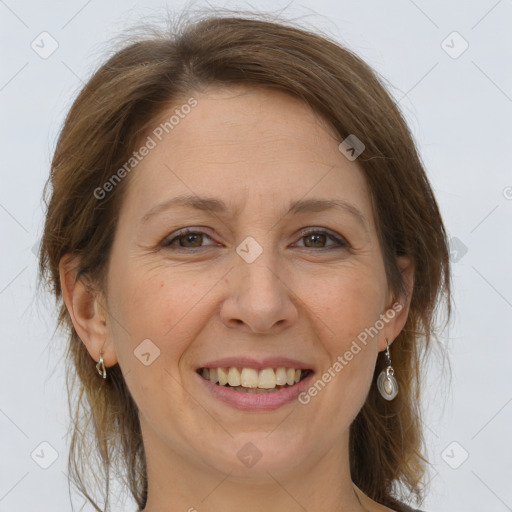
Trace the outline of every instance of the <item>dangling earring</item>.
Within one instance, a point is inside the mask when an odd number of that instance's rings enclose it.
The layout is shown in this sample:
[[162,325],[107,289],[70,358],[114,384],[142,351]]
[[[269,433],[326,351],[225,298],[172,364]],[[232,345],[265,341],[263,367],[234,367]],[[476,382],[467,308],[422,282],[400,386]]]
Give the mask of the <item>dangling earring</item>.
[[386,340],[386,355],[387,365],[386,369],[381,372],[378,377],[377,382],[377,386],[382,396],[387,400],[393,400],[396,396],[398,392],[398,385],[394,376],[394,370],[391,364],[391,361],[387,337]]
[[105,366],[104,364],[102,355],[100,355],[100,359],[98,363],[96,364],[96,368],[99,374],[100,374],[105,380],[107,376]]

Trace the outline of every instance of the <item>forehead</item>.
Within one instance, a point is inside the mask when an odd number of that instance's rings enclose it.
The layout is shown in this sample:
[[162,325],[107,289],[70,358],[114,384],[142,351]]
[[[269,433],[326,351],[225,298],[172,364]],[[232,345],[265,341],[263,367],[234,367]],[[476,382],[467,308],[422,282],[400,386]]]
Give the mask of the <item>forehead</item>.
[[[142,217],[153,205],[180,195],[214,196],[223,198],[238,214],[242,206],[253,201],[277,212],[290,203],[308,197],[350,200],[368,215],[370,206],[363,174],[357,163],[349,160],[338,150],[339,138],[332,128],[304,102],[284,92],[260,88],[231,87],[227,88],[216,87],[184,97],[159,115],[146,135],[153,140],[154,146],[140,162],[130,177],[131,181],[124,203],[129,205],[129,211]],[[192,96],[197,104],[192,108],[176,112]],[[155,133],[159,134],[163,131],[160,141]],[[174,115],[173,124],[169,122]]]

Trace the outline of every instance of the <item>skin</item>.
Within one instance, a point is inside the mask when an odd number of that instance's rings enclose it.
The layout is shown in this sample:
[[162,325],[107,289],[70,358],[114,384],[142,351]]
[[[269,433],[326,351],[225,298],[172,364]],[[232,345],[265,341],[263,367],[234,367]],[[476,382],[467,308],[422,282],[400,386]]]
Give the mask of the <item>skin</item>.
[[[149,492],[145,512],[182,511],[234,512],[323,510],[328,511],[389,511],[363,494],[351,481],[348,454],[349,428],[362,406],[370,388],[377,355],[396,338],[406,322],[409,306],[408,298],[393,296],[388,286],[366,185],[357,161],[350,161],[338,150],[339,136],[305,104],[283,92],[234,87],[210,88],[193,94],[199,104],[146,156],[129,177],[130,182],[119,217],[109,265],[107,293],[92,294],[81,282],[75,284],[67,256],[60,263],[65,302],[77,331],[95,362],[102,353],[106,367],[119,363],[139,411],[148,467]],[[318,377],[349,349],[358,334],[374,324],[396,301],[404,306],[306,406],[295,401],[271,412],[241,412],[211,397],[194,374],[197,365],[223,356],[285,356],[311,363]],[[240,210],[234,215],[176,207],[141,223],[141,218],[157,203],[179,195],[215,196]],[[285,216],[289,202],[310,197],[349,200],[366,218],[367,230],[350,214],[338,209]],[[248,263],[234,250],[249,235],[264,249],[254,262]],[[159,356],[146,367],[133,352],[147,338],[160,350]],[[175,238],[178,230],[188,226],[207,235],[191,241],[186,237],[173,241],[182,251],[159,247],[161,242]],[[249,441],[261,452],[261,459],[250,468],[243,466],[236,454]],[[325,228],[350,244],[341,248],[332,240],[300,235],[301,228]],[[408,258],[397,259],[411,293],[413,268]],[[156,121],[167,120],[181,101]]]

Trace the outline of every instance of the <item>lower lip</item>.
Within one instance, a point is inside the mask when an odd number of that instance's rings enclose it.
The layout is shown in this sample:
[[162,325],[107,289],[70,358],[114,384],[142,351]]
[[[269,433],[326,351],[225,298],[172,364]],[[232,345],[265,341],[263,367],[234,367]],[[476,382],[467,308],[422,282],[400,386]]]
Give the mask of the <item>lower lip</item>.
[[298,395],[306,389],[309,385],[314,374],[313,372],[298,383],[290,387],[282,388],[278,391],[267,393],[248,393],[237,391],[228,387],[217,385],[197,374],[197,376],[202,382],[213,396],[220,400],[237,409],[247,411],[267,411],[277,409],[297,399]]

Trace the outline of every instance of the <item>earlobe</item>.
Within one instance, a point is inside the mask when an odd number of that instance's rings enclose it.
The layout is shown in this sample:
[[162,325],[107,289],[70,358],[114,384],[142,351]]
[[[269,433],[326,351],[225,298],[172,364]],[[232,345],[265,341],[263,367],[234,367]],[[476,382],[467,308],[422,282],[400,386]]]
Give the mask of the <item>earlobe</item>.
[[103,307],[100,302],[101,294],[93,288],[86,278],[76,278],[79,267],[79,259],[68,254],[62,257],[59,265],[60,279],[63,299],[75,329],[94,361],[98,361],[102,354],[105,366],[111,366],[117,363],[115,353],[109,343],[107,323]]

